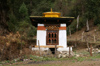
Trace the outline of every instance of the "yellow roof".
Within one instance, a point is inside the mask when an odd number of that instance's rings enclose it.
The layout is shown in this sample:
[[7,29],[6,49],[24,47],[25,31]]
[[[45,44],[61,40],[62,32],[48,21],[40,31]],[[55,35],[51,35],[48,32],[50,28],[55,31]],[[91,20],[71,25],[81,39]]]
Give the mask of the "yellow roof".
[[43,13],[43,17],[60,17],[61,13],[57,12],[53,12],[51,7],[51,12],[45,12]]

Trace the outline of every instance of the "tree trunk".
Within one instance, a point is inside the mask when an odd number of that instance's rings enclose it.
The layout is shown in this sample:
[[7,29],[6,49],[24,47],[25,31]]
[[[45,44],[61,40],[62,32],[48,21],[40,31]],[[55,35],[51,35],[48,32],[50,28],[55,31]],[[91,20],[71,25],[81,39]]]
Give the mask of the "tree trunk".
[[88,52],[90,52],[89,45],[87,41],[87,44]]

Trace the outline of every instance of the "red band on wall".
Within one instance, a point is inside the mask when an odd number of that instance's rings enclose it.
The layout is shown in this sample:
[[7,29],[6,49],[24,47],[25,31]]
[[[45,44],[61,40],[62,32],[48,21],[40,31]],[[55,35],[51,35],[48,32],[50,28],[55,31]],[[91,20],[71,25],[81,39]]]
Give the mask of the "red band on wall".
[[66,27],[59,27],[59,30],[66,30]]
[[38,26],[37,30],[45,30],[47,29],[43,26]]

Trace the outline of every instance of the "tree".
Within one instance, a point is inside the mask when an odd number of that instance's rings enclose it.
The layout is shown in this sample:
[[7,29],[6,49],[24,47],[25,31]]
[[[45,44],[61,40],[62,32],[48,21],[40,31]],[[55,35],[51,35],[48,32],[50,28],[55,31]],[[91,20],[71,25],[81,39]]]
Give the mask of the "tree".
[[16,32],[16,28],[18,24],[17,21],[17,20],[14,14],[12,13],[10,14],[9,15],[9,21],[7,23],[9,28],[7,28],[11,31]]
[[7,0],[0,0],[0,30],[1,28],[8,29],[8,25],[6,24],[7,22],[7,18],[8,20],[7,16],[7,12],[9,9],[8,5],[7,4]]
[[32,11],[32,13],[31,15],[41,16],[40,15],[42,16],[42,13],[45,12],[50,11],[50,8],[52,8],[54,3],[54,0],[42,0],[38,1],[38,2],[35,6]]
[[28,10],[24,2],[23,3],[20,7],[19,12],[22,19],[23,20],[28,20]]

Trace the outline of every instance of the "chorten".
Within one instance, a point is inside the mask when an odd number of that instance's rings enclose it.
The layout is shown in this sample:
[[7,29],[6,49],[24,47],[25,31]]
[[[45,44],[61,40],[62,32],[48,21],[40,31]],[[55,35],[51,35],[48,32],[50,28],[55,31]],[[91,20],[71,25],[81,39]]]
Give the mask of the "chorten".
[[[67,45],[67,28],[71,23],[73,21],[74,17],[61,17],[61,13],[59,12],[54,12],[53,13],[52,8],[50,12],[45,12],[44,11],[43,16],[30,16],[30,19],[33,25],[33,26],[37,27],[37,33],[36,46],[32,49],[36,49],[34,50],[38,49],[39,46],[42,50],[47,50],[51,48],[55,48],[55,44],[57,47],[57,51],[69,51],[69,47]],[[72,51],[72,48],[71,49]]]

